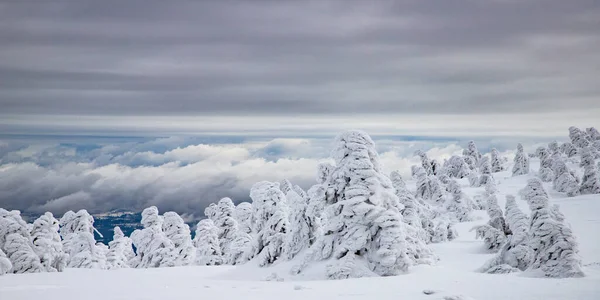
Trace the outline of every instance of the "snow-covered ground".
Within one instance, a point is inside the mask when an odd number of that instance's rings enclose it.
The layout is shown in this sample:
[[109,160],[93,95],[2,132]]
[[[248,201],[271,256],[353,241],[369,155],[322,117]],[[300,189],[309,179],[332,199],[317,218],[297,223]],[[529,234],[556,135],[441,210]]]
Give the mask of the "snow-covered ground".
[[[333,281],[316,280],[322,266],[318,265],[311,266],[302,276],[293,276],[288,273],[295,262],[280,263],[268,268],[258,268],[251,262],[243,266],[199,267],[184,267],[153,269],[123,269],[111,270],[67,269],[64,273],[11,274],[0,277],[0,300],[41,299],[47,300],[142,299],[259,299],[263,300],[278,299],[379,299],[460,299],[499,300],[518,299],[531,300],[600,299],[600,195],[589,195],[567,198],[555,192],[548,186],[552,203],[558,203],[579,241],[585,277],[564,279],[533,278],[517,273],[498,275],[483,274],[473,271],[494,255],[484,252],[482,240],[475,240],[475,232],[468,232],[473,226],[488,221],[484,211],[474,212],[480,219],[476,221],[456,224],[460,237],[452,242],[430,245],[440,259],[439,264],[432,266],[422,265],[411,268],[408,274],[393,277],[356,279]],[[516,194],[533,175],[511,178],[508,172],[493,174],[499,184],[499,204],[504,208],[504,194]],[[483,188],[469,188],[465,179],[461,183],[465,192],[472,197],[483,192]],[[266,281],[274,272],[282,281]],[[528,212],[527,204],[523,201],[518,201],[522,210]],[[426,295],[423,291],[432,291],[432,295]]]

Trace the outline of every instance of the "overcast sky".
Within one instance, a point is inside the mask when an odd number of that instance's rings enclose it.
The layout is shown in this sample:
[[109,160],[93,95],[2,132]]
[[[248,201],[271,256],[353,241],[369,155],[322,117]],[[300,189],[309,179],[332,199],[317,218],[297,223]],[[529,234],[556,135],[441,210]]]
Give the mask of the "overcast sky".
[[425,150],[433,158],[441,160],[459,152],[469,139],[475,139],[484,153],[494,146],[508,156],[518,141],[526,145],[528,151],[555,138],[565,140],[568,126],[600,127],[600,5],[597,0],[481,1],[253,1],[55,0],[0,1],[0,207],[38,213],[49,210],[59,215],[70,209],[86,208],[95,213],[121,209],[139,210],[153,204],[198,218],[207,204],[227,195],[237,201],[248,200],[249,189],[256,181],[289,179],[305,188],[313,184],[317,163],[327,159],[333,136],[346,129],[363,129],[373,136],[386,171],[398,170],[406,176],[418,159],[413,156],[415,149]]
[[[261,131],[284,128],[296,133],[329,129],[333,132],[351,126],[387,133],[395,129],[402,133],[426,129],[430,135],[439,130],[455,134],[482,124],[482,133],[501,134],[516,132],[553,135],[570,125],[597,126],[600,102],[600,4],[596,0],[482,1],[212,1],[0,1],[0,130],[11,133],[33,132],[54,129],[63,133],[80,130],[93,132],[114,131],[220,132]],[[243,122],[235,121],[238,116],[244,116]]]

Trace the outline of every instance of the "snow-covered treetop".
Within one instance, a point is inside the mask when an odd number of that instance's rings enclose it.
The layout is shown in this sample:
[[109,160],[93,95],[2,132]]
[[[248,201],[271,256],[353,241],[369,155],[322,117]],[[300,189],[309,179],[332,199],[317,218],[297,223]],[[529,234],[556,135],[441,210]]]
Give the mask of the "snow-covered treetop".
[[586,132],[588,135],[593,141],[600,140],[600,132],[594,127],[589,127],[591,128],[586,128]]
[[548,149],[551,154],[559,153],[559,145],[557,141],[556,140],[551,142],[548,145]]
[[572,144],[578,148],[584,148],[590,145],[590,138],[587,134],[587,133],[574,126],[570,126],[572,127],[569,127],[569,137],[571,140]]
[[353,130],[351,131],[346,131],[335,138],[335,147],[332,153],[332,156],[335,160],[338,167],[350,159],[354,160],[358,160],[358,157],[368,157],[369,161],[359,160],[363,163],[370,163],[372,169],[379,173],[380,168],[377,151],[376,152],[374,143],[368,134],[362,131]]
[[518,143],[517,147],[517,151],[519,152],[523,152],[524,151],[523,146],[521,143]]
[[123,232],[118,225],[114,229],[113,240],[116,240],[125,237],[124,233]]
[[204,213],[206,217],[214,221],[218,213],[218,209],[216,204],[215,203],[211,203],[210,205],[205,208]]
[[289,193],[293,188],[293,187],[292,183],[289,180],[285,179],[281,181],[280,187],[281,191],[285,194]]
[[10,234],[16,233],[26,237],[30,235],[27,224],[20,215],[20,211],[16,210],[10,211],[0,208],[0,248],[3,248],[6,241],[6,237]]
[[256,233],[262,230],[265,224],[272,216],[277,205],[284,204],[286,199],[284,194],[279,188],[279,183],[266,181],[261,181],[253,185],[250,191],[250,195],[254,212],[254,221],[253,228]]
[[87,232],[93,235],[94,227],[93,228],[94,219],[84,208],[76,213],[70,211],[66,212],[63,216],[60,221],[61,233],[63,237],[69,234],[74,233],[83,232]]
[[220,199],[217,205],[218,211],[218,213],[217,218],[222,219],[220,218],[228,217],[232,217],[234,214],[235,209],[235,205],[231,199],[227,197]]
[[326,162],[318,164],[317,169],[317,177],[316,179],[318,183],[322,184],[326,182],[334,168],[335,167],[331,164]]
[[154,226],[162,226],[162,221],[159,215],[159,212],[157,207],[156,206],[152,206],[143,210],[142,215],[141,224],[146,228]]
[[544,188],[541,180],[537,178],[532,178],[527,181],[527,185],[520,191],[520,194],[523,199],[524,200],[529,202],[529,201],[535,197],[540,196],[544,197],[547,199],[548,198],[548,194]]

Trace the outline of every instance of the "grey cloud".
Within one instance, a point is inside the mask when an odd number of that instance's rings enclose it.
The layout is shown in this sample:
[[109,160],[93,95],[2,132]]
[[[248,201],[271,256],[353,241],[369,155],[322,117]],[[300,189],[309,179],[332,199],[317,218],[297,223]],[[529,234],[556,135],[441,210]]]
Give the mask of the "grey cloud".
[[331,114],[455,114],[575,111],[600,108],[597,101],[600,91],[596,81],[600,64],[600,8],[595,1],[446,1],[433,3],[422,1],[301,1],[125,1],[60,1],[47,3],[15,1],[3,3],[0,13],[0,102],[3,114],[150,115],[216,115],[262,114],[271,115]]

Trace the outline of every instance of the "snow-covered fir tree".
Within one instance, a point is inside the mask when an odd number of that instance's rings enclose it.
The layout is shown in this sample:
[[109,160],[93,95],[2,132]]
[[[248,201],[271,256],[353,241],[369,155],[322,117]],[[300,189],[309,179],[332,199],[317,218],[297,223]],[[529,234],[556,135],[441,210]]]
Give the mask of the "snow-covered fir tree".
[[[553,218],[553,214],[548,201],[547,193],[537,193],[540,194],[526,199],[531,211],[529,234],[529,244],[533,252],[533,256],[532,263],[528,266],[528,271],[537,272],[541,273],[544,277],[555,277],[559,278],[570,277],[582,277],[584,274],[581,268],[581,262],[578,255],[578,244],[570,228],[563,223]],[[531,186],[524,189],[532,190]],[[538,184],[529,180],[528,184],[533,183]]]
[[502,210],[498,204],[497,198],[495,194],[490,194],[487,198],[487,213],[490,219],[487,223],[473,228],[476,232],[476,238],[482,238],[487,249],[491,251],[497,251],[502,246],[506,239],[506,236],[510,234],[510,230],[506,224]]
[[594,127],[588,127],[590,128],[586,128],[586,132],[592,141],[595,141],[600,140],[600,132]]
[[12,268],[12,264],[1,248],[0,250],[0,276],[8,273]]
[[[38,255],[34,252],[29,226],[22,218],[19,210],[8,211],[4,209],[0,208],[0,250],[4,252],[8,258],[12,267],[9,272],[15,273],[34,272],[41,272],[45,270]],[[8,264],[4,264],[4,268]]]
[[165,234],[162,229],[162,219],[158,212],[157,207],[153,206],[143,209],[141,223],[144,228],[136,230],[131,234],[131,239],[136,249],[136,257],[130,262],[130,266],[138,268],[147,268],[172,267],[176,265],[177,255],[174,244]]
[[555,159],[552,166],[553,172],[555,176],[553,183],[554,189],[559,192],[563,192],[567,194],[567,196],[571,197],[579,195],[580,191],[579,186],[579,181],[575,174],[566,164],[563,159]]
[[129,261],[135,257],[135,254],[132,247],[132,242],[130,238],[125,236],[123,232],[120,227],[116,226],[113,231],[113,240],[109,242],[109,250],[106,256],[107,258],[107,264],[109,269],[129,268]]
[[279,189],[279,183],[274,182],[262,181],[253,185],[251,189],[250,195],[254,212],[255,221],[253,224],[253,231],[256,235],[254,248],[259,266],[265,266],[273,263],[282,256],[287,240],[286,236],[289,232],[289,223],[288,212],[289,210],[284,193]]
[[11,233],[6,236],[4,250],[12,265],[11,273],[36,273],[45,271],[44,267],[41,262],[39,256],[34,251],[32,247],[31,242],[28,238],[18,233]]
[[398,201],[389,178],[381,173],[378,155],[371,139],[366,133],[359,131],[348,131],[336,137],[336,147],[332,154],[337,164],[329,181],[333,190],[333,200],[325,207],[326,222],[323,237],[309,249],[308,259],[331,260],[326,270],[327,277],[334,279],[378,275],[382,276],[393,275],[406,271],[411,262],[410,256],[401,215],[394,207]]
[[66,267],[77,268],[92,268],[103,269],[107,268],[106,259],[104,252],[100,245],[97,246],[94,236],[94,219],[84,208],[75,213],[70,211],[64,214],[60,221],[60,233],[63,239],[63,249],[70,256]]
[[248,234],[250,234],[252,229],[252,219],[253,215],[252,206],[249,202],[242,202],[235,207],[234,215],[234,219],[237,221],[239,230]]
[[167,212],[163,214],[164,218],[162,226],[163,231],[168,239],[172,241],[175,247],[176,257],[175,266],[183,266],[192,264],[195,260],[196,250],[192,243],[190,228],[176,212]]
[[437,203],[443,201],[443,191],[440,183],[437,177],[433,176],[434,175],[429,176],[423,168],[419,167],[415,169],[415,176],[417,183],[416,198],[421,199],[428,201],[432,201],[433,203]]
[[78,232],[71,235],[69,244],[70,252],[70,258],[67,267],[72,268],[108,269],[106,259],[106,252],[102,249],[102,245],[97,245],[93,235],[88,232]]
[[219,244],[218,233],[218,228],[216,227],[211,219],[204,219],[199,222],[196,227],[195,236],[193,242],[197,250],[196,255],[196,265],[220,265],[222,262],[222,255]]
[[571,142],[576,148],[580,149],[588,147],[590,144],[590,138],[585,131],[583,131],[576,127],[572,126],[570,127],[569,128],[569,137],[571,141]]
[[428,157],[426,153],[420,150],[418,150],[415,152],[415,156],[419,156],[421,160],[421,166],[427,175],[435,175],[433,169],[431,160]]
[[444,173],[452,178],[465,178],[469,175],[470,171],[469,167],[465,161],[463,157],[458,156],[454,155],[448,159],[444,167]]
[[480,171],[481,175],[479,179],[479,186],[484,186],[486,185],[488,181],[492,181],[494,180],[492,176],[492,169],[490,161],[488,157],[486,156],[482,156],[480,160]]
[[521,175],[528,174],[530,169],[529,166],[529,158],[525,152],[524,154],[524,150],[522,144],[519,143],[517,146],[517,151],[514,158],[514,163],[512,171],[512,176],[517,176]]
[[505,244],[501,247],[500,251],[496,256],[485,263],[478,271],[488,273],[506,273],[526,270],[531,263],[533,256],[533,251],[529,245],[528,234],[529,227],[528,220],[528,216],[521,211],[518,207],[514,196],[508,195],[506,198],[506,221],[512,233],[506,240]]
[[471,158],[473,163],[475,167],[477,167],[482,156],[478,149],[477,149],[476,145],[474,141],[469,141],[466,149],[463,150],[463,156]]
[[459,222],[466,222],[471,220],[470,214],[472,210],[472,206],[470,205],[469,201],[466,196],[462,191],[461,187],[456,180],[451,180],[447,186],[447,191],[451,194],[451,198],[448,199],[446,203],[446,210],[452,214],[455,219]]
[[536,150],[536,155],[540,160],[539,176],[542,181],[547,182],[551,182],[555,176],[552,170],[552,162],[551,153],[544,147],[538,147]]
[[584,168],[584,173],[581,181],[581,185],[579,190],[581,194],[600,194],[600,182],[599,178],[598,171],[592,150],[589,147],[581,149],[581,158],[580,167]]
[[504,171],[504,164],[502,159],[500,156],[500,154],[496,148],[492,148],[491,151],[491,169],[492,173],[495,173],[499,172]]
[[68,258],[67,254],[63,251],[63,247],[59,233],[59,223],[50,212],[47,212],[33,222],[33,227],[31,234],[33,249],[40,258],[45,270],[49,272],[62,272],[67,264]]
[[237,253],[240,249],[232,249],[231,245],[236,237],[238,230],[239,232],[238,224],[234,217],[235,210],[235,206],[232,200],[228,197],[220,199],[216,207],[217,211],[214,221],[215,225],[219,230],[219,239],[220,247],[223,257],[223,264],[233,264],[233,261],[228,261],[229,258],[237,256],[230,252],[236,251]]
[[289,189],[286,195],[287,202],[289,209],[289,227],[290,229],[287,235],[287,240],[285,244],[284,252],[288,259],[292,259],[300,252],[310,246],[310,234],[309,221],[306,215],[307,204],[301,196],[293,190]]
[[566,143],[561,144],[560,148],[561,152],[565,154],[566,156],[570,158],[575,156],[576,154],[577,156],[577,149],[573,144],[569,142],[564,142]]

